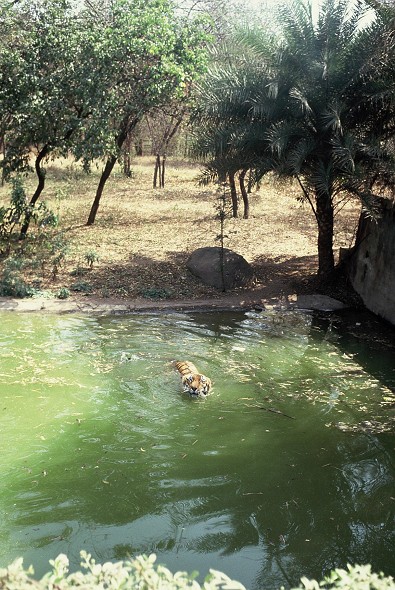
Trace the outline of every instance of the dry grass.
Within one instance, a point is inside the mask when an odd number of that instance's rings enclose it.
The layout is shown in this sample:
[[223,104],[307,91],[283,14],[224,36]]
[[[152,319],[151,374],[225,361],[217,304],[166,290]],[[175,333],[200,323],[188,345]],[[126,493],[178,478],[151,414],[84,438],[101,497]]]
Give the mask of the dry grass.
[[[48,166],[44,199],[59,217],[61,223],[55,231],[67,245],[67,256],[56,274],[49,253],[38,267],[28,269],[29,279],[39,281],[42,288],[57,291],[61,287],[72,289],[79,284],[82,290],[99,297],[134,298],[140,296],[168,296],[175,299],[220,297],[218,292],[201,284],[186,271],[185,263],[190,253],[198,247],[215,245],[220,223],[216,217],[216,187],[203,188],[197,185],[198,167],[184,162],[168,160],[166,188],[153,190],[152,183],[154,159],[146,157],[137,159],[133,167],[133,178],[127,179],[118,168],[110,179],[104,193],[95,225],[90,227],[85,226],[101,169],[94,170],[89,177],[70,161],[57,161]],[[279,186],[267,178],[259,190],[250,195],[250,219],[229,219],[226,223],[226,246],[242,255],[253,265],[256,276],[255,289],[279,295],[294,288],[302,288],[305,279],[315,273],[317,264],[316,223],[309,205],[298,202],[299,189],[291,184]],[[358,204],[348,202],[336,220],[335,247],[350,247],[354,235],[359,211]],[[0,190],[0,202],[6,203],[10,188],[6,186]],[[90,270],[87,258],[93,254],[98,257]],[[27,182],[28,193],[35,184],[33,175]]]

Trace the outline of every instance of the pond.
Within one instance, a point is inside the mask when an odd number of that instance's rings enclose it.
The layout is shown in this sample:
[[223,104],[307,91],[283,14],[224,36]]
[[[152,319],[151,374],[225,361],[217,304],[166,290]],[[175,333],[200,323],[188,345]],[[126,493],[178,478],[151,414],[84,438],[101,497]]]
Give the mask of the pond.
[[[395,339],[393,331],[368,316],[316,315],[294,311],[288,312],[139,315],[99,317],[1,313],[0,356],[1,389],[0,442],[0,567],[22,555],[26,566],[33,563],[37,578],[49,569],[48,561],[60,553],[69,555],[72,570],[79,568],[81,548],[91,553],[97,561],[119,560],[135,554],[154,552],[171,570],[199,570],[201,581],[211,567],[225,572],[251,590],[296,586],[301,575],[319,578],[332,567],[365,562],[388,575],[395,574],[394,525],[395,493],[394,438],[385,428],[395,404]],[[172,360],[192,360],[215,384],[208,399],[192,399],[183,393]]]

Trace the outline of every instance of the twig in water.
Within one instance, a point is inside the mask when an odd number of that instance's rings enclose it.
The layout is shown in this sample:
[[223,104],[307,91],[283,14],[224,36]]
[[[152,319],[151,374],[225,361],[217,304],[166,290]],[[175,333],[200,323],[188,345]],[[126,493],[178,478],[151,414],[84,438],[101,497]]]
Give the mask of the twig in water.
[[279,410],[256,405],[248,405],[248,407],[253,407],[269,412],[281,415],[290,419],[291,419],[295,420],[296,418],[291,416],[284,413]]

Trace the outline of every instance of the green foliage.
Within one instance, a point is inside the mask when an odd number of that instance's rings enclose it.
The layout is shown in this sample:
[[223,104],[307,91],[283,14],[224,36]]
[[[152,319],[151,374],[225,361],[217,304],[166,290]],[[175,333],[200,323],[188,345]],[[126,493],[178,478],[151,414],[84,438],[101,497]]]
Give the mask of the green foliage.
[[34,572],[31,567],[24,571],[22,558],[17,560],[7,568],[0,569],[0,588],[16,588],[20,590],[26,590],[34,585],[37,590],[49,590],[56,587],[64,589],[78,587],[82,587],[88,590],[93,590],[97,588],[110,588],[114,590],[199,590],[203,588],[207,590],[244,590],[244,586],[238,582],[232,580],[224,574],[211,569],[202,587],[195,579],[196,573],[191,575],[185,572],[177,572],[173,575],[167,568],[156,564],[156,555],[137,557],[130,561],[111,563],[97,564],[88,553],[82,550],[81,555],[82,560],[81,565],[82,571],[70,574],[68,572],[69,561],[63,553],[50,562],[52,569],[38,582],[31,579]]
[[319,583],[315,580],[310,580],[305,577],[301,579],[301,585],[292,590],[319,590],[323,588],[325,590],[333,590],[337,589],[348,590],[395,590],[395,582],[392,576],[387,577],[382,573],[377,574],[371,571],[371,565],[355,566],[348,565],[347,570],[341,569],[334,569],[324,580]]
[[90,269],[92,269],[94,263],[99,261],[99,256],[94,250],[87,252],[84,257],[89,266]]
[[74,283],[70,287],[72,291],[81,293],[88,294],[92,292],[92,286],[88,283],[84,281],[78,281]]
[[269,170],[275,171],[278,176],[295,178],[300,185],[303,198],[310,204],[317,221],[319,269],[322,276],[333,272],[333,216],[348,194],[357,197],[368,207],[384,188],[395,189],[395,159],[393,148],[395,109],[395,47],[392,41],[393,11],[377,10],[370,24],[360,25],[370,3],[327,0],[321,3],[318,19],[313,18],[311,4],[302,0],[294,0],[279,7],[277,34],[260,27],[247,28],[234,37],[234,51],[227,52],[226,60],[215,60],[201,89],[195,120],[198,124],[194,152],[206,165],[205,180],[215,179],[238,170],[252,170],[256,182]]
[[0,207],[0,244],[6,253],[10,253],[12,237],[15,237],[16,230],[19,232],[20,225],[28,214],[38,227],[42,229],[56,227],[58,223],[58,218],[47,206],[44,202],[34,209],[28,204],[22,180],[18,176],[12,180],[12,189],[10,199],[10,205],[6,207]]
[[[30,200],[32,211],[45,186],[45,164],[50,158],[72,154],[89,170],[91,162],[97,158],[106,159],[108,166],[101,191],[121,151],[126,138],[146,113],[174,100],[183,100],[189,93],[192,82],[205,70],[206,24],[189,19],[184,22],[177,17],[172,2],[168,0],[116,0],[103,8],[100,3],[91,2],[84,8],[68,0],[43,0],[33,3],[23,0],[11,5],[7,0],[0,0],[0,19],[3,27],[0,42],[0,138],[6,137],[5,157],[0,163],[5,179],[15,172],[24,173],[31,170],[32,153],[38,185]],[[22,227],[23,236],[27,233],[31,216],[28,211]],[[55,221],[47,217],[47,223]]]
[[[33,586],[38,590],[50,590],[55,587],[64,590],[81,586],[87,590],[94,590],[98,588],[110,588],[114,590],[211,590],[246,590],[242,584],[230,579],[224,573],[211,569],[202,586],[195,580],[197,573],[177,572],[173,574],[166,567],[156,564],[156,555],[137,557],[129,561],[99,564],[87,552],[81,551],[81,571],[68,574],[69,563],[67,555],[61,554],[49,563],[53,568],[38,581],[33,579],[34,570],[31,566],[27,569],[23,569],[23,558],[17,559],[9,567],[0,569],[0,588],[14,588],[20,590],[28,590]],[[302,578],[301,583],[295,590],[318,590],[322,588],[329,590],[341,589],[346,590],[395,590],[394,578],[372,573],[370,565],[362,566],[348,566],[347,570],[337,569],[321,582]]]
[[21,220],[28,210],[28,206],[25,193],[21,179],[18,177],[12,180],[12,189],[10,199],[10,205],[7,207],[0,207],[0,238],[1,242],[6,243],[8,242],[16,226],[19,226]]
[[217,192],[217,201],[215,205],[216,213],[216,218],[219,220],[220,228],[219,234],[215,237],[216,241],[219,241],[221,249],[225,248],[224,247],[224,240],[230,237],[225,234],[225,221],[232,216],[232,205],[230,199],[229,192],[229,188],[227,184],[223,183],[219,188]]
[[48,208],[45,202],[39,204],[39,206],[35,208],[32,212],[33,218],[37,220],[37,225],[40,227],[51,227],[53,228],[58,226],[59,219],[57,215],[52,211],[48,209]]
[[232,206],[229,195],[229,188],[227,184],[223,183],[218,190],[217,202],[215,207],[217,212],[216,216],[219,221],[220,229],[219,233],[216,237],[216,239],[220,244],[220,269],[222,281],[222,290],[225,291],[225,280],[224,249],[224,245],[225,239],[229,238],[229,236],[225,234],[225,220],[232,215]]
[[60,288],[56,295],[57,298],[63,300],[69,298],[70,294],[70,290],[64,287],[63,287],[61,288]]
[[40,269],[44,271],[44,269],[50,267],[52,274],[52,278],[56,277],[68,253],[69,245],[63,233],[54,233],[44,226],[40,226],[38,232],[31,235],[22,242],[19,242],[18,256],[23,257],[25,268],[36,269]]
[[13,297],[20,298],[31,297],[36,294],[37,290],[27,283],[25,281],[22,275],[21,271],[23,267],[23,261],[19,258],[9,258],[4,265],[2,274],[0,280],[0,296],[6,297]]
[[169,290],[164,288],[150,287],[152,288],[146,288],[141,290],[140,294],[145,298],[157,300],[160,299],[167,299],[171,297],[173,292]]
[[84,134],[80,141],[75,143],[73,153],[88,166],[93,159],[111,156],[119,157],[125,137],[151,109],[160,107],[170,101],[183,98],[189,85],[205,68],[205,57],[204,46],[208,38],[201,23],[192,21],[184,23],[176,18],[172,4],[167,0],[116,0],[109,8],[109,13],[98,19],[96,14],[94,20],[84,13],[85,26],[89,26],[92,41],[86,56],[90,69],[89,81],[91,85],[90,92],[94,97],[92,114],[84,124]]

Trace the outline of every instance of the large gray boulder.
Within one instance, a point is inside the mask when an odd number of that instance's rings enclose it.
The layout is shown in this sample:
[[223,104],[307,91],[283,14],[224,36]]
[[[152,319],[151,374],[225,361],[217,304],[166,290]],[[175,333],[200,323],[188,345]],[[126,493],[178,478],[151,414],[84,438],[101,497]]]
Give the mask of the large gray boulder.
[[246,286],[251,280],[253,276],[253,272],[252,268],[249,264],[242,256],[231,250],[226,248],[223,249],[223,266],[221,263],[221,247],[204,247],[198,249],[193,252],[187,262],[187,267],[193,275],[197,277],[204,283],[220,290],[228,290],[237,287]]
[[366,307],[371,311],[395,325],[395,202],[389,199],[376,199],[376,205],[380,205],[380,215],[377,219],[373,219],[367,213],[361,216],[356,237],[356,247],[351,251],[349,271],[352,286],[362,299]]

